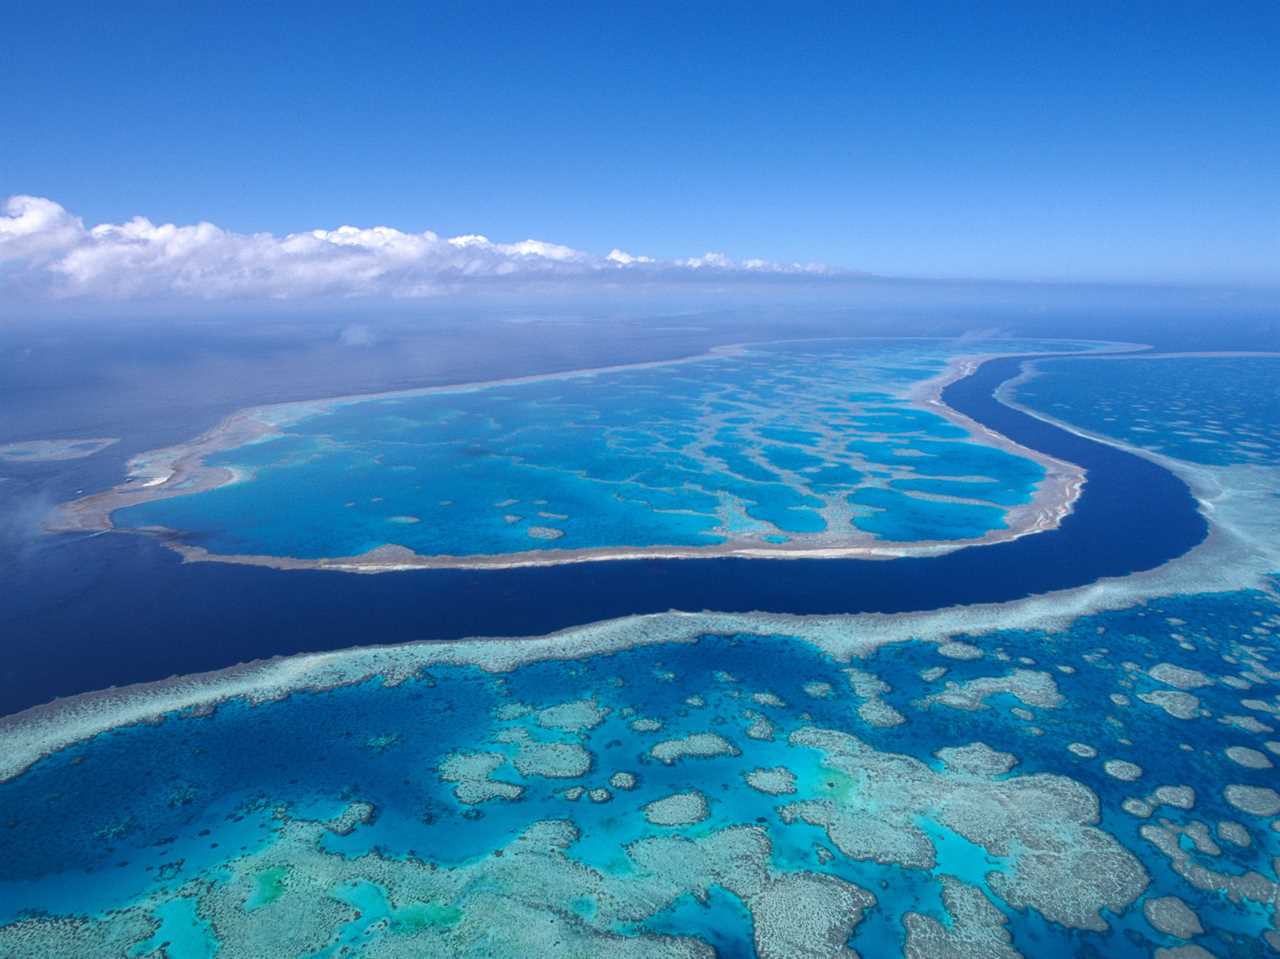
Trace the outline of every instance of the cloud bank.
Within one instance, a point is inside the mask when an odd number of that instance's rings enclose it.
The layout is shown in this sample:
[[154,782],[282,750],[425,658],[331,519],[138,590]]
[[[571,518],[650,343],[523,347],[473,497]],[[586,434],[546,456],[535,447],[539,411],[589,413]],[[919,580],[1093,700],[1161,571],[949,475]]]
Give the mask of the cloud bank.
[[348,226],[284,235],[235,233],[206,222],[191,225],[157,224],[141,216],[121,224],[89,226],[52,199],[17,194],[7,199],[0,221],[0,287],[10,294],[37,299],[87,298],[101,300],[162,299],[226,300],[343,297],[425,297],[493,286],[570,286],[584,282],[610,283],[842,275],[821,265],[779,264],[757,259],[733,260],[717,252],[684,259],[656,259],[615,249],[603,257],[538,239],[498,244],[479,234],[444,238],[432,232],[406,233],[384,225],[366,228]]

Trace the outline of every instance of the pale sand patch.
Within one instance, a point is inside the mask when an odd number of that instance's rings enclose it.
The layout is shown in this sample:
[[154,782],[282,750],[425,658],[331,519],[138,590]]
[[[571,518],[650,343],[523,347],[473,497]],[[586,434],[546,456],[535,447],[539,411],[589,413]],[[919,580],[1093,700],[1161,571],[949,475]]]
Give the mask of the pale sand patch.
[[1237,822],[1229,821],[1220,821],[1217,825],[1217,831],[1219,838],[1242,848],[1250,846],[1253,840],[1247,829]]
[[1226,756],[1233,762],[1243,767],[1253,769],[1268,769],[1273,768],[1273,763],[1264,753],[1248,747],[1238,746],[1232,746],[1225,749]]
[[699,758],[709,758],[723,755],[738,756],[741,750],[715,732],[694,733],[680,739],[666,740],[655,744],[650,751],[650,755],[668,765],[686,757]]
[[1140,778],[1143,774],[1142,768],[1136,764],[1124,760],[1112,759],[1104,762],[1104,769],[1106,773],[1116,779],[1123,781],[1134,781]]
[[1224,796],[1228,803],[1245,813],[1261,817],[1280,815],[1280,793],[1271,788],[1236,784],[1230,784],[1224,788]]
[[611,712],[610,708],[601,706],[594,699],[582,699],[555,705],[537,711],[537,724],[543,727],[570,732],[583,732],[598,726]]
[[1148,899],[1143,905],[1144,914],[1150,924],[1159,931],[1183,939],[1188,939],[1204,931],[1197,915],[1183,900],[1175,896]]
[[791,771],[784,767],[779,766],[772,768],[757,768],[744,773],[744,779],[751,788],[770,795],[780,795],[796,793],[796,777]]
[[520,785],[492,778],[493,772],[506,762],[506,755],[494,752],[451,753],[440,763],[439,776],[442,781],[454,783],[454,794],[460,802],[470,805],[478,804],[493,799],[516,800],[524,791]]
[[1157,802],[1184,810],[1189,810],[1195,807],[1196,795],[1193,787],[1182,785],[1184,786],[1162,786],[1157,788],[1152,795]]
[[1158,681],[1182,690],[1190,690],[1213,685],[1215,680],[1200,671],[1177,666],[1163,661],[1147,671],[1150,676]]
[[524,728],[503,729],[494,737],[496,741],[515,744],[518,748],[511,762],[524,777],[535,776],[549,778],[576,778],[586,774],[592,766],[592,755],[580,743],[543,742],[534,740]]
[[973,660],[983,657],[982,650],[972,644],[959,641],[949,641],[938,646],[937,651],[942,656],[956,660]]
[[1197,718],[1200,713],[1200,699],[1191,693],[1175,690],[1156,690],[1151,692],[1137,694],[1140,700],[1151,705],[1157,706],[1174,718],[1185,720]]
[[678,793],[649,803],[643,809],[645,817],[653,825],[668,826],[693,825],[709,817],[709,807],[705,797],[701,792],[693,790],[688,792]]
[[112,445],[119,442],[119,438],[79,438],[62,440],[35,440],[0,444],[0,462],[27,463],[39,463],[75,460],[91,456]]

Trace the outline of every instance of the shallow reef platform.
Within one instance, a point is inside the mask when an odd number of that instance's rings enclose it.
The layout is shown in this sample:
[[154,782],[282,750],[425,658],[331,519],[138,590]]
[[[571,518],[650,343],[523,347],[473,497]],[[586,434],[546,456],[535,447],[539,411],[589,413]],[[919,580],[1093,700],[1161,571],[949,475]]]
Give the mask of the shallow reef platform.
[[[191,444],[141,455],[131,463],[131,479],[116,489],[68,505],[63,527],[132,529],[158,533],[190,559],[369,571],[439,566],[500,566],[646,556],[891,556],[940,553],[961,546],[1005,540],[1056,525],[1080,491],[1082,471],[982,428],[938,399],[941,387],[974,366],[974,344],[947,340],[826,340],[744,345],[685,360],[506,381],[245,409]],[[1106,344],[1057,340],[984,340],[982,355],[1098,351]]]
[[0,888],[0,954],[18,956],[152,955],[163,942],[169,959],[214,956],[548,955],[607,949],[635,955],[847,955],[933,955],[944,946],[972,956],[1143,956],[1190,943],[1227,957],[1280,939],[1275,923],[1280,699],[1280,603],[1260,591],[1180,597],[1078,618],[1067,629],[953,633],[883,646],[862,657],[834,658],[803,635],[711,635],[511,665],[501,649],[465,643],[450,662],[362,679],[195,706],[66,746],[0,786],[0,849],[7,867]]

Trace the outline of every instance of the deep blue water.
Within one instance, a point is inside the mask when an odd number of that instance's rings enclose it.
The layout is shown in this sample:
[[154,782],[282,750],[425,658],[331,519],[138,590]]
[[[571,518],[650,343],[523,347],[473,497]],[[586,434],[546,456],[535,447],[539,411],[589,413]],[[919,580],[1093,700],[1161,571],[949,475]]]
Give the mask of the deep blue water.
[[1085,467],[1089,478],[1077,507],[1057,530],[938,557],[889,560],[644,560],[502,570],[437,570],[368,576],[316,571],[283,571],[212,564],[183,565],[175,554],[149,538],[121,534],[84,538],[59,537],[35,561],[14,566],[0,628],[9,640],[9,652],[0,668],[0,712],[7,713],[77,692],[213,669],[257,658],[350,646],[481,635],[527,635],[624,615],[672,609],[806,613],[896,612],[1010,600],[1155,567],[1199,543],[1207,528],[1186,485],[1171,473],[1141,458],[1062,430],[999,403],[992,394],[998,385],[1019,371],[1020,360],[986,362],[974,375],[947,387],[945,402],[1018,442]]
[[1049,361],[1037,365],[1038,375],[1018,388],[1018,396],[1028,405],[1077,426],[1186,461],[1216,465],[1247,463],[1272,467],[1280,465],[1280,364],[1274,357],[1190,357],[1171,362],[1155,360],[1071,362]]

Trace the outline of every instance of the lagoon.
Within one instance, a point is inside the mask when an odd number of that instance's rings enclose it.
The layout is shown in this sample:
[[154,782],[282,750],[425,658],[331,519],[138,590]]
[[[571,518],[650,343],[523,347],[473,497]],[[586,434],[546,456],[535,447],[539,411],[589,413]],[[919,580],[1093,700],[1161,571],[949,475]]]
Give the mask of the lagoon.
[[[684,361],[476,385],[302,403],[246,410],[189,447],[143,454],[133,462],[134,479],[110,495],[70,506],[83,516],[109,510],[115,528],[161,530],[186,556],[292,566],[322,564],[365,571],[409,565],[498,565],[646,555],[890,555],[1005,539],[1056,524],[1080,481],[1072,467],[983,431],[933,397],[973,348],[943,340],[833,340],[743,346]],[[1085,341],[984,341],[986,353],[1100,349]]]

